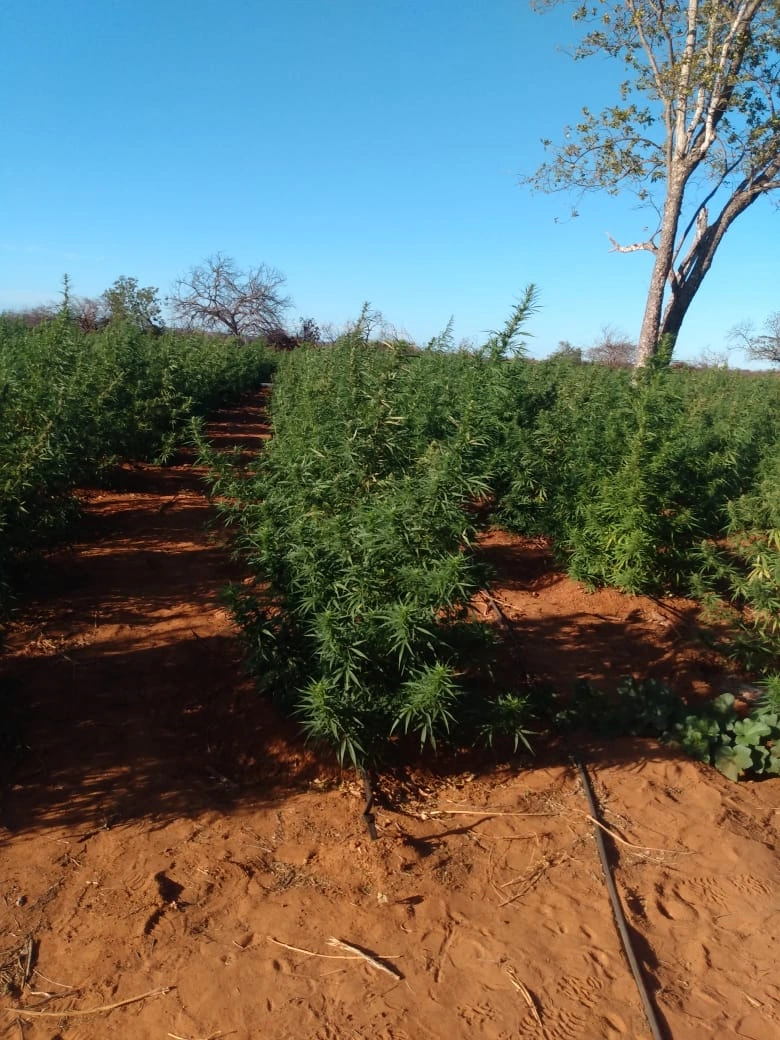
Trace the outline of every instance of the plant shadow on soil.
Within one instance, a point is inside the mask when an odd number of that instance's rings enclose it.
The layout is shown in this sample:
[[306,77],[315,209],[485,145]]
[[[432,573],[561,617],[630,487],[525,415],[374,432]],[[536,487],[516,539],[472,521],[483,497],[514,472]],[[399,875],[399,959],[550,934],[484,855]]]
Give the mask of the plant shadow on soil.
[[[52,550],[33,572],[33,584],[23,600],[0,666],[0,824],[13,834],[48,827],[110,828],[140,817],[158,821],[251,800],[257,803],[305,786],[323,771],[315,756],[301,745],[295,725],[279,717],[271,705],[257,694],[243,672],[240,643],[220,598],[225,587],[244,576],[217,533],[207,530],[215,515],[204,494],[202,476],[185,450],[168,468],[128,463],[105,474],[100,487],[84,491],[85,514],[71,544]],[[208,433],[219,447],[254,450],[265,436],[260,409],[248,425],[244,407],[238,431],[233,408],[222,413]]]
[[[85,516],[73,543],[49,552],[43,574],[21,609],[0,668],[0,826],[13,834],[54,827],[111,828],[139,818],[154,822],[247,804],[269,804],[340,773],[331,750],[321,754],[303,744],[297,725],[281,716],[244,675],[239,639],[220,598],[224,586],[245,576],[217,535],[205,529],[215,515],[203,493],[202,474],[181,456],[173,466],[124,465],[109,475],[102,487],[85,491]],[[509,625],[498,670],[508,683],[528,675],[561,690],[570,690],[578,677],[613,685],[625,674],[666,679],[687,696],[716,692],[724,670],[695,639],[694,605],[629,597],[607,590],[592,595],[554,570],[546,547],[493,531],[485,537],[482,550],[498,575],[491,589]],[[532,739],[537,755],[509,759],[498,750],[452,751],[422,758],[413,746],[392,748],[376,779],[380,798],[403,799],[409,775],[445,776],[460,772],[488,773],[511,761],[511,769],[567,763],[573,745],[541,736]],[[637,769],[649,757],[677,754],[646,740],[597,741],[586,740],[579,748],[593,765],[620,764]],[[222,413],[208,431],[217,445],[255,450],[265,435],[261,407],[247,417],[246,406]],[[483,603],[483,620],[498,624]]]
[[[84,582],[66,609],[61,598],[57,619],[64,645],[38,637],[40,652],[15,656],[9,661],[2,694],[6,707],[5,788],[0,807],[0,823],[14,833],[55,826],[109,828],[140,817],[155,821],[216,809],[224,812],[241,803],[269,804],[310,786],[315,779],[339,775],[331,751],[319,753],[303,744],[296,724],[281,717],[269,700],[258,694],[242,672],[241,647],[211,586],[173,580],[180,560],[166,552],[165,594],[150,591],[130,600],[118,590],[109,598],[101,591],[100,638],[91,641],[88,622],[81,646],[68,630],[76,629],[91,588],[105,588],[94,571],[95,584]],[[460,772],[487,773],[508,762],[516,769],[566,764],[575,750],[596,766],[619,764],[638,770],[648,758],[674,757],[677,753],[645,740],[595,741],[584,735],[580,743],[531,737],[536,754],[508,758],[497,751],[474,749],[422,757],[397,746],[388,757],[377,781],[379,800],[403,801],[407,776],[421,773],[440,778]],[[562,646],[560,620],[520,627],[519,648],[507,648],[523,659],[522,642],[553,644],[557,668],[564,671],[567,652],[582,665],[579,645]],[[156,582],[157,567],[147,572],[135,562],[140,586]],[[202,616],[216,616],[217,633],[203,627]],[[221,563],[219,550],[205,550],[213,567]],[[91,566],[109,560],[116,567],[117,557],[95,556]],[[132,565],[132,554],[118,554],[123,567]],[[51,574],[55,589],[63,575]],[[192,553],[182,553],[186,566]],[[512,659],[502,666],[511,672]]]
[[[0,823],[13,834],[53,827],[108,829],[145,817],[152,824],[213,809],[225,813],[239,804],[271,805],[325,777],[332,780],[340,774],[331,750],[319,753],[303,744],[297,725],[283,718],[242,674],[240,649],[234,635],[197,636],[194,629],[163,645],[147,647],[129,624],[127,635],[102,642],[97,654],[94,645],[14,661],[2,695],[8,706],[3,796],[0,802]],[[644,740],[597,741],[584,736],[576,743],[558,740],[537,748],[535,755],[510,757],[485,749],[446,751],[424,758],[398,746],[375,777],[379,804],[403,804],[412,775],[416,791],[422,776],[438,780],[458,773],[489,774],[500,766],[517,769],[567,764],[574,751],[595,767],[618,764],[639,772],[647,760],[678,757],[676,752]],[[121,629],[131,615],[119,610],[113,618]],[[189,621],[179,618],[178,629],[184,633]]]
[[[606,588],[590,590],[569,578],[556,564],[545,540],[520,538],[497,530],[489,532],[480,545],[482,557],[495,573],[495,595],[512,648],[502,661],[507,680],[519,664],[527,675],[567,695],[582,678],[612,692],[623,677],[653,678],[666,682],[685,698],[709,696],[734,682],[727,661],[711,648],[718,638],[717,629],[703,626],[695,602],[672,597],[658,598],[629,594]],[[486,617],[494,620],[488,602],[481,607]]]

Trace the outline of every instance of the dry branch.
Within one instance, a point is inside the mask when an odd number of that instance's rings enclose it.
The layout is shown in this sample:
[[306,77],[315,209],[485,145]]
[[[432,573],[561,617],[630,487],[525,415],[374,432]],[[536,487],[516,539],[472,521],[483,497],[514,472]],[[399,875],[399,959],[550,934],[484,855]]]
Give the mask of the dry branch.
[[455,928],[452,922],[449,926],[439,952],[439,958],[434,978],[435,983],[440,984],[443,972],[444,960],[454,939],[454,934]]
[[518,992],[520,992],[540,1029],[544,1030],[543,1023],[534,999],[530,992],[518,976],[516,971],[511,965],[507,965],[504,969],[512,984]]
[[373,967],[390,975],[399,981],[403,979],[403,975],[393,967],[359,947],[331,936],[328,941],[329,945],[349,951],[345,954],[324,954],[291,945],[271,936],[266,936],[269,941],[283,948],[308,956],[326,959],[357,960],[362,960],[369,964]]
[[77,988],[67,984],[60,983],[47,977],[37,969],[33,969],[33,974],[34,974],[49,984],[57,986],[61,988],[71,990]]
[[428,811],[428,815],[440,814],[473,816],[496,817],[555,817],[563,814],[560,812],[527,812],[496,810],[487,809],[478,811],[471,809],[466,810],[460,809],[456,809],[437,808]]
[[207,1037],[199,1038],[189,1038],[180,1036],[180,1035],[169,1032],[166,1035],[174,1040],[219,1040],[219,1038],[229,1035],[222,1031],[218,1031],[208,1035]]
[[330,945],[349,951],[363,959],[374,968],[390,975],[394,978],[399,981],[403,980],[403,976],[400,971],[360,948],[337,938],[331,937],[328,941]]
[[164,995],[170,992],[174,987],[170,986],[155,989],[133,997],[110,1004],[89,1009],[77,1010],[41,1011],[32,1009],[8,1007],[2,1009],[26,1017],[48,1017],[53,1018],[80,1017],[107,1012],[135,1003],[155,995]]
[[648,846],[632,843],[622,838],[614,831],[590,814],[580,810],[573,810],[582,814],[592,823],[610,836],[615,841],[624,846],[638,851],[647,852],[655,852],[682,855],[688,855],[692,854],[690,850],[674,850]]
[[572,858],[568,853],[564,852],[556,856],[548,856],[535,868],[527,879],[521,878],[517,878],[503,886],[515,884],[523,880],[527,880],[523,888],[497,905],[500,909],[516,901],[520,898],[536,885],[549,870]]
[[361,958],[356,955],[346,956],[347,955],[327,954],[319,953],[291,945],[275,938],[271,936],[266,936],[269,941],[285,949],[308,956],[326,959],[341,959],[356,960]]

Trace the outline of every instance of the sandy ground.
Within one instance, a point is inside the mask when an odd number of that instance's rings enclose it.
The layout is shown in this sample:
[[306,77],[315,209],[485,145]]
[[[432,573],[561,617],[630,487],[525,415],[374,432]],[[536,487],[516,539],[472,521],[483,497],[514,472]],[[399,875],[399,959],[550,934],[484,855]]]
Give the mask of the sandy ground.
[[[396,769],[377,778],[376,842],[366,832],[359,779],[308,750],[243,677],[235,631],[219,597],[222,587],[242,574],[217,536],[203,527],[211,515],[195,470],[184,464],[164,470],[125,466],[108,489],[87,492],[87,515],[73,544],[52,553],[11,632],[3,662],[0,772],[0,1037],[39,1040],[277,1038],[413,1040],[468,1038],[564,1040],[643,1040],[652,1036],[616,930],[580,779],[564,747],[540,751],[530,765],[472,753]],[[780,1039],[778,859],[780,780],[738,784],[649,741],[624,740],[582,748],[606,827],[611,865],[662,1034],[673,1040]],[[496,599],[513,630],[513,667],[568,688],[579,674],[610,685],[623,674],[656,675],[697,696],[730,687],[735,679],[696,639],[693,605],[585,591],[553,570],[545,548],[495,533],[484,544],[497,570]],[[258,445],[264,435],[261,402],[246,402],[211,427],[216,443]]]

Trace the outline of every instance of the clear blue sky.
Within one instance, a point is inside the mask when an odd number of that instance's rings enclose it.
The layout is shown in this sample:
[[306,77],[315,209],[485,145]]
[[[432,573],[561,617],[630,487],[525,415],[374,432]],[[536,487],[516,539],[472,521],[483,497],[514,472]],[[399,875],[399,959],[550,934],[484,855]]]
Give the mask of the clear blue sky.
[[[501,325],[526,283],[538,284],[542,309],[532,322],[531,352],[542,357],[563,340],[586,346],[610,323],[637,337],[651,256],[611,253],[606,233],[624,241],[639,239],[647,218],[625,201],[592,196],[580,202],[580,219],[566,221],[572,198],[531,194],[518,180],[542,162],[541,137],[557,138],[586,102],[595,108],[608,101],[616,74],[603,62],[574,63],[559,47],[576,39],[565,10],[539,17],[523,0],[0,0],[0,310],[55,300],[66,271],[77,295],[97,295],[122,274],[167,292],[176,276],[219,250],[247,267],[264,261],[284,272],[297,316],[338,325],[356,317],[366,299],[412,339],[425,341],[454,317],[456,338],[476,338]],[[761,322],[778,307],[780,217],[765,200],[734,224],[691,311],[678,346],[681,358],[723,347],[728,329],[745,318]]]

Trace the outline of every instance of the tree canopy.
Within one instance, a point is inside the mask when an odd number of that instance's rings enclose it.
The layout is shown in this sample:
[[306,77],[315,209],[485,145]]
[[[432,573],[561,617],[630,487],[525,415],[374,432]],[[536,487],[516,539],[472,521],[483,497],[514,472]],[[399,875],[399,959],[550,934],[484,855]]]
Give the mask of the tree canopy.
[[[647,364],[663,347],[670,353],[689,308],[730,225],[759,198],[780,189],[780,0],[652,0],[600,1],[573,5],[573,19],[586,29],[573,57],[607,56],[622,64],[624,75],[616,84],[616,101],[597,113],[584,106],[579,122],[566,128],[564,144],[544,142],[552,157],[524,181],[541,190],[605,191],[613,195],[633,190],[640,204],[653,212],[650,236],[632,244],[612,243],[618,252],[649,251],[654,259],[639,342],[638,365]],[[563,0],[537,0],[538,10],[560,5]]]
[[168,302],[175,319],[187,327],[226,332],[240,340],[264,337],[283,328],[283,316],[292,301],[281,292],[286,279],[279,271],[265,264],[253,269],[241,270],[232,258],[218,252],[177,281]]
[[132,277],[120,276],[111,286],[102,293],[98,302],[105,320],[126,320],[145,331],[159,331],[162,327],[162,316],[158,290],[154,287],[139,287],[137,279]]

